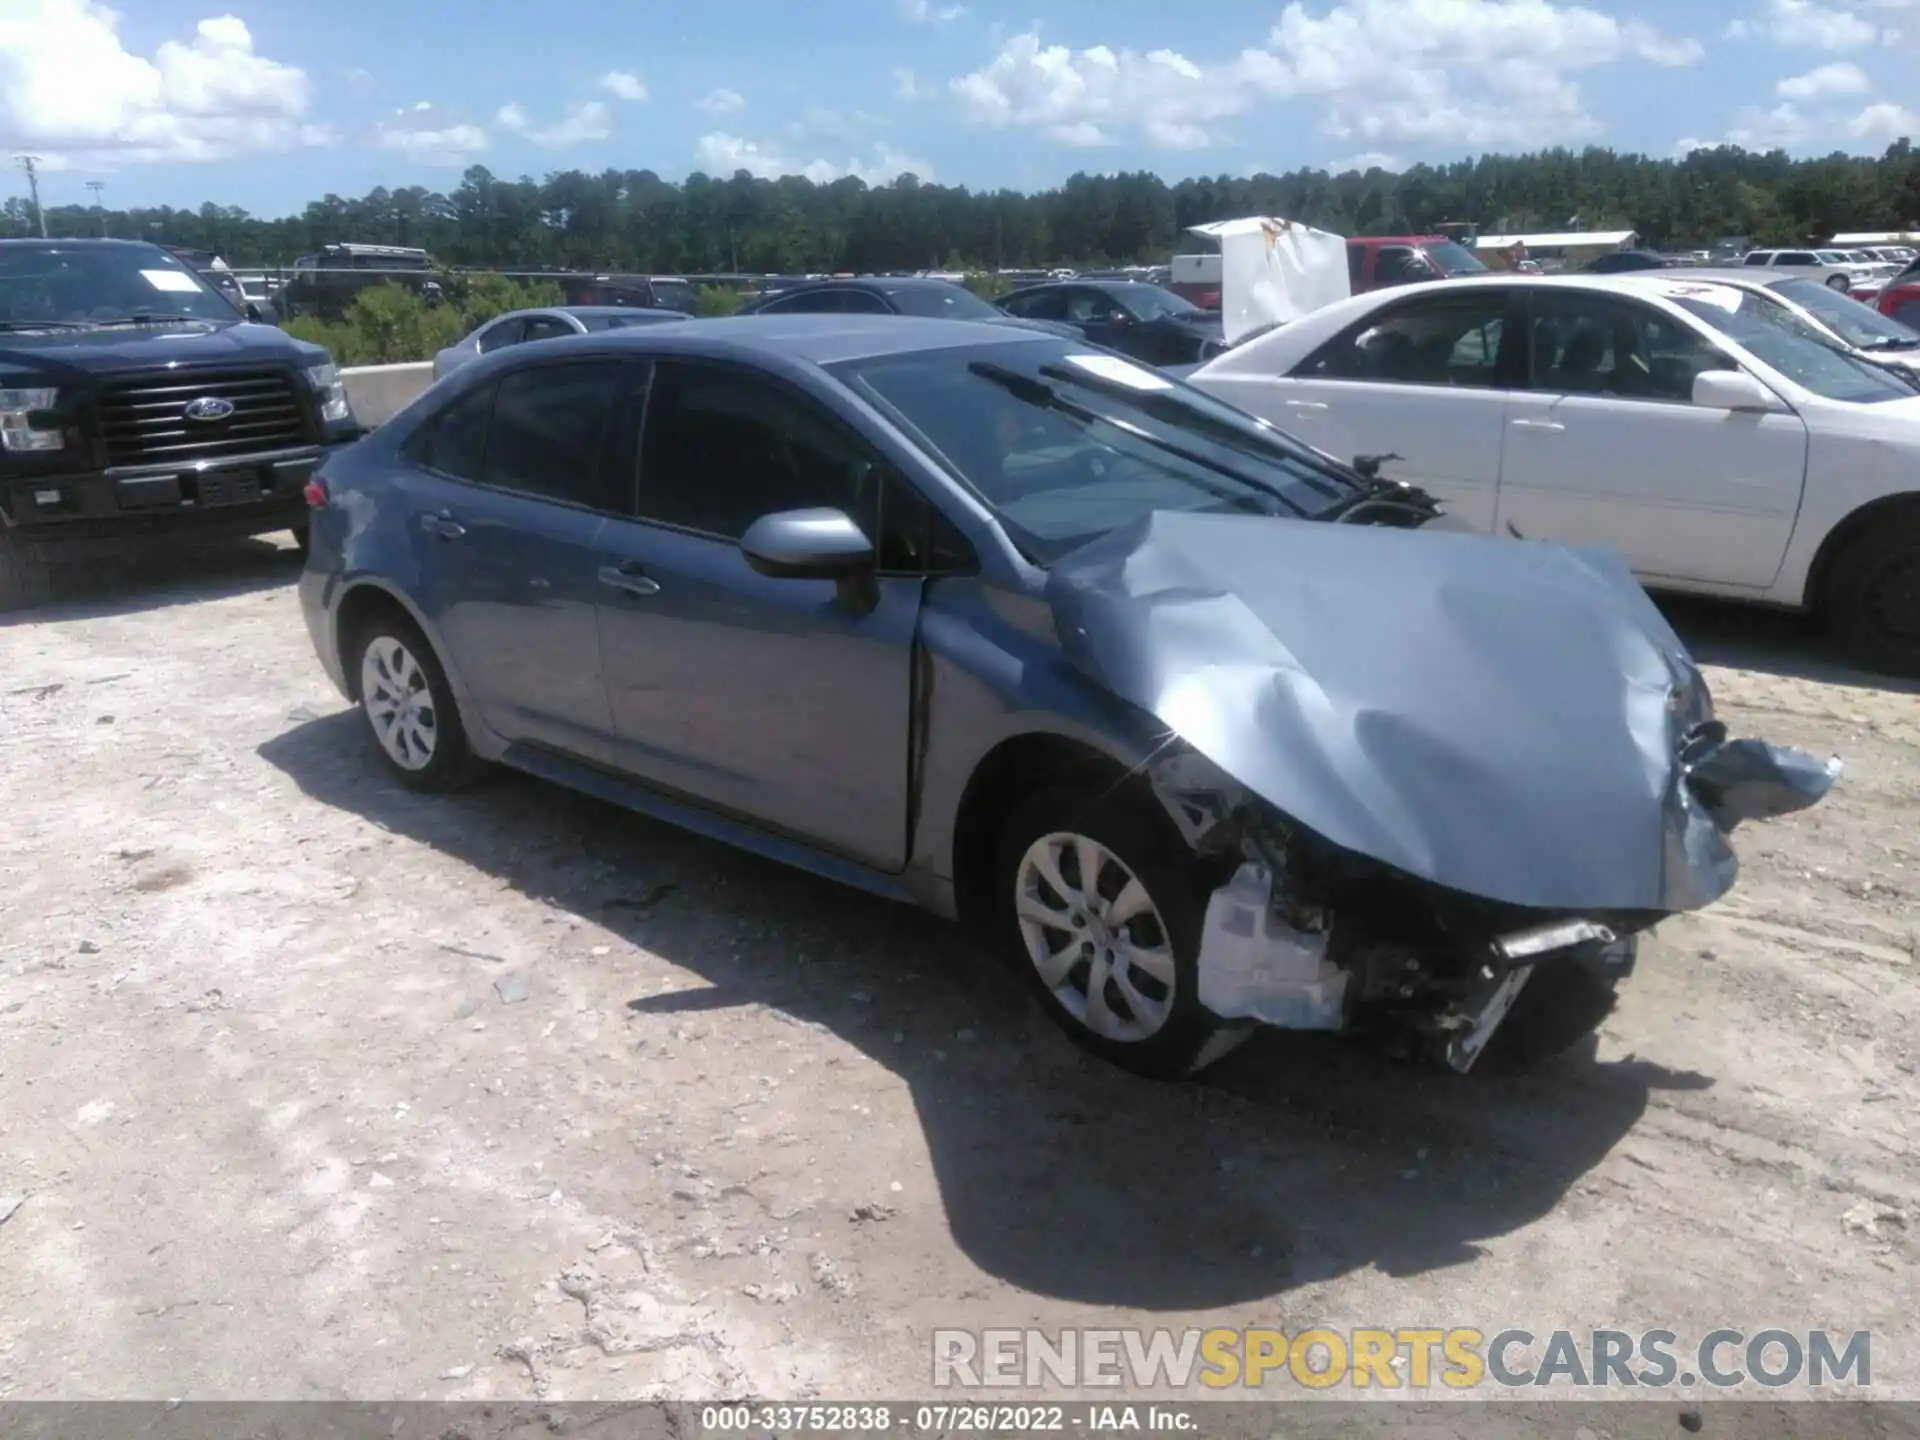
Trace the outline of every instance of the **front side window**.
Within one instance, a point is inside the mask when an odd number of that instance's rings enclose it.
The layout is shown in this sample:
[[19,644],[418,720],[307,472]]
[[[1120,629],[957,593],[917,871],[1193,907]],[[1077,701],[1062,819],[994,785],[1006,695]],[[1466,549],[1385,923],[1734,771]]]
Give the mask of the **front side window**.
[[1083,289],[1073,291],[1067,303],[1067,319],[1075,324],[1110,322],[1119,316],[1121,310],[1105,292]]
[[493,380],[474,388],[439,411],[408,444],[409,451],[425,466],[451,478],[477,483],[482,479],[488,425],[498,382]]
[[534,316],[527,321],[524,339],[529,342],[541,340],[567,337],[577,333],[570,324],[556,316]]
[[1296,377],[1474,388],[1505,388],[1498,364],[1509,301],[1506,290],[1477,289],[1465,294],[1448,294],[1442,291],[1368,317],[1317,351],[1294,372]]
[[1851,355],[1827,341],[1810,336],[1804,323],[1776,304],[1735,291],[1732,298],[1675,295],[1672,302],[1751,353],[1780,374],[1821,398],[1852,403],[1872,403],[1913,398],[1912,388],[1875,365]]
[[1468,249],[1454,241],[1440,241],[1427,244],[1424,248],[1428,258],[1447,276],[1455,276],[1488,272],[1489,267]]
[[598,360],[515,369],[501,378],[492,410],[481,483],[524,494],[581,504],[602,504],[601,454],[623,368],[616,362]]
[[1060,291],[1048,290],[1010,297],[1003,305],[1005,312],[1018,318],[1063,321],[1066,317],[1065,299]]
[[657,363],[649,392],[640,462],[639,513],[641,518],[736,541],[761,516],[787,510],[827,506],[845,511],[872,534],[883,470],[878,460],[814,402],[765,377],[729,367],[666,361]]
[[1731,360],[1692,329],[1651,308],[1594,293],[1545,291],[1534,294],[1532,307],[1530,385],[1534,390],[1560,394],[1588,394],[1640,400],[1690,403],[1694,377],[1705,370],[1737,368]]
[[1293,516],[1325,514],[1360,494],[1351,476],[1268,424],[1145,367],[1064,339],[963,347],[842,362],[828,368],[903,430],[998,517],[1017,547],[1037,564],[1046,565],[1080,545],[1160,510]]
[[1124,307],[1138,319],[1148,320],[1163,316],[1197,316],[1204,313],[1199,308],[1180,296],[1153,284],[1134,284],[1121,291],[1121,300]]
[[1378,251],[1375,268],[1375,284],[1387,286],[1430,280],[1436,273],[1413,248],[1406,246],[1385,246]]

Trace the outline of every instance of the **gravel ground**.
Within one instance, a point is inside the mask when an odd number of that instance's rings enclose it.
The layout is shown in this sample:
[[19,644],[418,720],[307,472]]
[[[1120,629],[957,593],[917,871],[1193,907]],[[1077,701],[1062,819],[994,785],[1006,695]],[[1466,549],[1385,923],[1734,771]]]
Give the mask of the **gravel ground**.
[[1920,942],[1920,696],[1837,668],[1793,622],[1714,609],[1676,611],[1735,727],[1847,759],[1842,788],[1814,811],[1742,833],[1743,883],[1723,905],[1662,927],[1597,1044],[1523,1080],[1442,1077],[1320,1040],[1256,1039],[1194,1086],[1155,1087],[1084,1060],[968,940],[942,923],[509,775],[453,799],[419,799],[387,783],[313,658],[296,607],[291,552],[255,542],[77,595],[0,630],[0,1193],[21,1201],[0,1224],[0,1397],[635,1399],[659,1396],[889,1397],[928,1394],[934,1326],[1132,1325],[1663,1327],[1695,1339],[1718,1326],[1872,1329],[1876,1389],[1920,1398],[1915,964]]

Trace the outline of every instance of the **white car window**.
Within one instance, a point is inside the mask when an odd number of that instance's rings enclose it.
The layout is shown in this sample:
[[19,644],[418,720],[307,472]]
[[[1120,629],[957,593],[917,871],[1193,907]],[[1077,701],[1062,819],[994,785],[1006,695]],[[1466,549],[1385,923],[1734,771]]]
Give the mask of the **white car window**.
[[1293,371],[1296,377],[1476,388],[1502,388],[1498,364],[1510,292],[1503,288],[1450,293],[1437,291],[1374,313],[1322,347]]
[[1735,303],[1676,294],[1672,302],[1729,338],[1782,375],[1822,398],[1853,403],[1873,403],[1914,398],[1913,388],[1872,363],[1857,358],[1829,342],[1811,336],[1805,323],[1777,304],[1740,292]]
[[1702,371],[1733,367],[1733,361],[1697,333],[1651,307],[1593,292],[1539,291],[1532,297],[1530,386],[1533,390],[1561,394],[1594,394],[1645,401],[1691,403],[1693,378]]

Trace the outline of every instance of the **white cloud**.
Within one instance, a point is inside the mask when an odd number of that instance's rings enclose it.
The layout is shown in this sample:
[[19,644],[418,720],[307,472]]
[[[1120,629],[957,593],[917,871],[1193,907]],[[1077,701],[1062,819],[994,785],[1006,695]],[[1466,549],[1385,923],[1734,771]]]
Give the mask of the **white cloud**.
[[1783,47],[1842,53],[1872,46],[1881,39],[1880,28],[1848,9],[1827,8],[1811,0],[1768,0],[1763,13],[1757,20],[1734,20],[1724,32],[1728,38],[1761,38]]
[[895,99],[910,102],[930,98],[937,92],[934,87],[922,81],[911,67],[901,66],[893,69]]
[[932,0],[900,0],[901,11],[910,20],[925,23],[947,23],[958,19],[966,13],[965,6],[957,4],[942,5],[932,3]]
[[644,102],[648,97],[647,86],[631,72],[611,71],[600,77],[598,85],[619,99],[630,102]]
[[[487,149],[490,140],[484,128],[423,101],[396,111],[391,119],[376,126],[371,139],[376,148],[394,153],[417,165],[462,168]],[[501,117],[516,106],[502,109]]]
[[303,122],[312,95],[309,79],[303,70],[256,54],[247,25],[230,15],[200,21],[191,41],[165,40],[150,59],[128,52],[118,34],[120,15],[94,0],[6,0],[0,15],[0,146],[48,151],[50,162],[199,161],[294,148],[326,133]]
[[1344,0],[1317,17],[1293,0],[1263,45],[1205,64],[1167,48],[1143,53],[1098,45],[1081,50],[1043,44],[1037,29],[1007,38],[991,63],[950,83],[966,114],[978,124],[1031,127],[1060,143],[1085,146],[1113,143],[1130,133],[1161,149],[1197,149],[1217,142],[1225,125],[1267,99],[1310,99],[1319,111],[1322,135],[1361,142],[1446,140],[1459,145],[1549,144],[1599,133],[1573,77],[1596,66],[1633,60],[1668,67],[1694,64],[1704,53],[1695,41],[1670,38],[1640,22],[1619,20],[1582,5],[1539,0],[1433,0],[1411,7],[1399,0]]
[[1849,62],[1833,62],[1778,82],[1775,94],[1782,99],[1793,101],[1808,101],[1833,96],[1866,93],[1871,87],[1871,81],[1861,68]]
[[741,94],[729,88],[722,87],[714,89],[695,103],[694,107],[711,116],[718,117],[736,114],[747,108],[747,102]]
[[1920,113],[1896,104],[1882,102],[1869,105],[1848,123],[1848,132],[1857,138],[1890,142],[1903,137],[1913,138],[1920,137]]
[[870,185],[883,185],[910,171],[923,181],[935,178],[931,164],[883,144],[873,146],[869,160],[852,159],[840,166],[821,158],[800,163],[757,141],[718,131],[700,137],[696,149],[700,166],[709,173],[727,179],[741,169],[758,178],[775,179],[796,174],[822,185],[842,178],[855,177]]
[[525,107],[517,102],[511,102],[499,108],[494,117],[496,126],[523,137],[538,147],[559,150],[586,142],[608,139],[614,129],[611,109],[604,102],[588,101],[569,105],[563,118],[549,126],[537,125]]
[[1404,163],[1392,155],[1376,151],[1369,151],[1328,161],[1325,168],[1331,173],[1336,175],[1354,171],[1365,173],[1376,168],[1391,173],[1398,173],[1406,168]]

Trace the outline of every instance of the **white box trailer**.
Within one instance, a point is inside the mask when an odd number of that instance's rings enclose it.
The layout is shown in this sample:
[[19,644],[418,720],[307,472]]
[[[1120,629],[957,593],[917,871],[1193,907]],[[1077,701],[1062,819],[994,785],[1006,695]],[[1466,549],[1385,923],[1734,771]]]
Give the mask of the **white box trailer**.
[[[1195,303],[1221,311],[1223,338],[1230,345],[1252,333],[1288,321],[1351,294],[1346,237],[1276,217],[1250,217],[1189,227],[1189,232],[1217,244],[1217,252],[1173,256],[1171,287]],[[1211,285],[1211,305],[1201,299]]]

